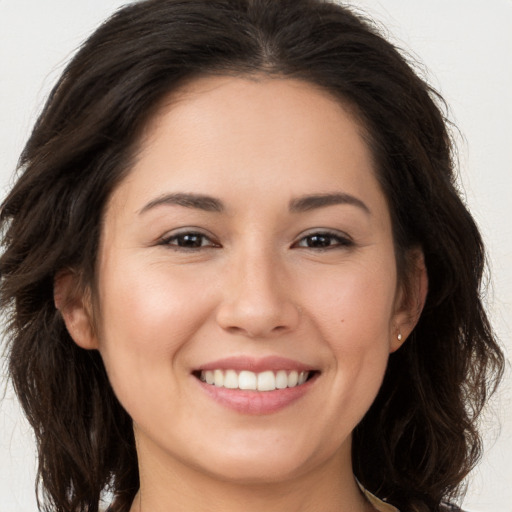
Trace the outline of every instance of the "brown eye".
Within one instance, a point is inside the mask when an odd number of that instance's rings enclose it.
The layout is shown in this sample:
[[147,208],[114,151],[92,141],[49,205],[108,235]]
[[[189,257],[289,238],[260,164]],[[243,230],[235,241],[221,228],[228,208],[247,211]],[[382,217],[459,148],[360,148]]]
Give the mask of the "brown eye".
[[195,234],[186,234],[184,235],[180,235],[176,237],[176,245],[183,247],[195,248],[203,246],[203,240],[205,237],[201,235]]
[[341,236],[340,234],[327,232],[316,232],[318,233],[313,233],[302,238],[296,245],[298,247],[314,249],[325,249],[351,246],[354,243],[347,237]]
[[202,248],[215,247],[219,246],[212,241],[212,240],[202,233],[196,232],[183,232],[167,237],[161,241],[161,245],[169,246],[176,249],[195,250]]
[[311,248],[322,247],[322,248],[331,246],[333,243],[333,237],[329,235],[320,234],[318,235],[313,235],[306,237],[306,245]]

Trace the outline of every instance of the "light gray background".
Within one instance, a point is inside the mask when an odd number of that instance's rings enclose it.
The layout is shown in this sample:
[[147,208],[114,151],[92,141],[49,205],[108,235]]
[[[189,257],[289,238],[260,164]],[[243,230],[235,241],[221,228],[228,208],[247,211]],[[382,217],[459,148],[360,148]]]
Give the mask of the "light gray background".
[[[451,117],[459,127],[463,137],[458,136],[463,187],[470,207],[482,230],[489,249],[492,280],[489,292],[489,306],[492,318],[509,356],[512,350],[512,0],[381,0],[355,0],[351,3],[363,9],[380,21],[391,39],[422,62],[431,83],[442,92],[451,108]],[[4,196],[24,142],[50,88],[76,47],[108,15],[126,1],[119,0],[0,0],[0,196]],[[506,382],[490,407],[484,421],[487,430],[486,455],[479,467],[470,477],[465,507],[472,512],[512,512],[512,377],[508,368]],[[30,430],[20,412],[10,390],[0,404],[0,512],[35,512],[34,490],[35,456]]]

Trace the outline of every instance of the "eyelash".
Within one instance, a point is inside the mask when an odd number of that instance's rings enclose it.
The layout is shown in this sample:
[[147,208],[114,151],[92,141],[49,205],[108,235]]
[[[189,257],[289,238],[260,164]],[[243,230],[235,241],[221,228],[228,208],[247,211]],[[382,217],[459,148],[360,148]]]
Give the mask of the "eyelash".
[[[292,245],[292,248],[304,248],[319,251],[325,251],[340,248],[349,248],[355,244],[348,236],[344,236],[336,232],[324,231],[315,231],[303,237],[297,242]],[[189,252],[196,251],[207,248],[217,248],[221,247],[219,243],[214,242],[204,233],[193,231],[186,231],[163,238],[159,244],[160,245],[166,246],[178,251],[185,251]],[[194,240],[200,239],[200,245],[183,245],[187,238]],[[311,242],[315,237],[322,245],[317,246],[301,245],[304,242]],[[206,240],[210,243],[203,244]],[[325,245],[326,240],[329,245]]]

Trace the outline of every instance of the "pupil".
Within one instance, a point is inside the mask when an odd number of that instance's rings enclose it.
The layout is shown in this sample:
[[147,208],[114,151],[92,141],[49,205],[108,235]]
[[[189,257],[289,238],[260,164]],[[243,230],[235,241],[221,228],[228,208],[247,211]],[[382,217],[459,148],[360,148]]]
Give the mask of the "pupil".
[[326,247],[330,246],[330,237],[326,235],[314,235],[309,237],[309,241],[308,245],[311,247]]
[[179,244],[180,246],[189,247],[200,247],[201,245],[201,236],[192,234],[188,234],[190,235],[182,235],[179,240]]

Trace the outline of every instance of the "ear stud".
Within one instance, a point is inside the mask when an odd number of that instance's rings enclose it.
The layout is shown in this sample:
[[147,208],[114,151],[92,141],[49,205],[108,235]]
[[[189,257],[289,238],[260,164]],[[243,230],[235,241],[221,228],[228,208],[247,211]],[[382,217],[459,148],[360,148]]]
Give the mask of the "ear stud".
[[402,341],[402,334],[400,333],[398,333],[397,337],[398,341]]

